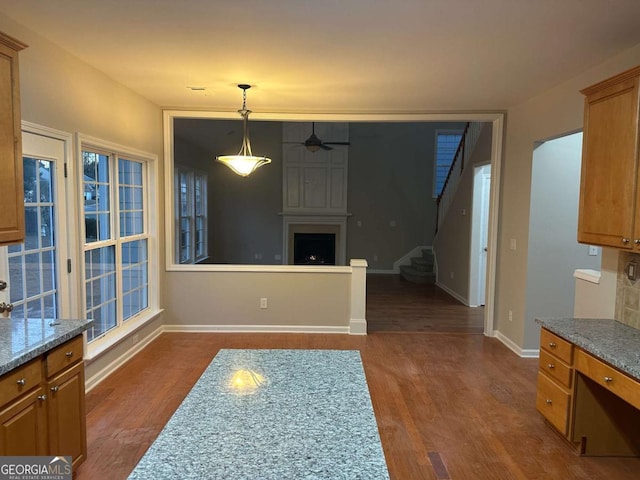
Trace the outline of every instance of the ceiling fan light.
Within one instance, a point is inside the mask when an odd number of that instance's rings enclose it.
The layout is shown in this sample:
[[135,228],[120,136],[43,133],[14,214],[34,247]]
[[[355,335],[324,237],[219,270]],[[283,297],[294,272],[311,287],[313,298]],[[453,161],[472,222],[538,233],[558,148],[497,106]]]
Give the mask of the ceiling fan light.
[[237,86],[243,90],[243,108],[237,111],[243,119],[243,139],[241,148],[237,155],[227,155],[217,156],[216,160],[229,168],[239,176],[246,177],[252,173],[261,166],[266,164],[271,163],[271,159],[263,156],[255,156],[252,154],[248,131],[248,117],[251,111],[246,108],[246,90],[250,88],[250,85],[245,84],[241,84]]
[[320,145],[316,145],[312,144],[313,145],[305,145],[308,151],[316,153],[318,150],[320,150]]

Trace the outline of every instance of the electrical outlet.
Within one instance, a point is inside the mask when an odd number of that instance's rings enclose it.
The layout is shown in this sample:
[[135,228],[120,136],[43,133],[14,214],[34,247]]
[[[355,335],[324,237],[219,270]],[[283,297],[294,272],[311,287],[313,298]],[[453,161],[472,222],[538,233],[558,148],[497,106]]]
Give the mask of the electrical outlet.
[[450,278],[453,279],[454,279],[454,273],[452,270],[450,273]]
[[373,261],[376,262],[378,261],[378,256],[379,255],[375,254],[373,256]]
[[512,310],[509,310],[508,313],[508,318],[511,323],[513,320],[513,314]]
[[516,249],[516,240],[515,238],[511,238],[510,241],[510,250],[515,251]]
[[268,307],[268,303],[267,298],[260,298],[260,309],[267,309]]

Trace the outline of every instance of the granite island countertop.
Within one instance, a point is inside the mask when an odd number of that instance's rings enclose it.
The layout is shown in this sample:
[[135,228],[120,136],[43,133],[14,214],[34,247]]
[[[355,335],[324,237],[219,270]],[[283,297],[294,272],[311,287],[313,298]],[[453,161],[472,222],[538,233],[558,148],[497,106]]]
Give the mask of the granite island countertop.
[[637,380],[640,381],[640,330],[610,319],[554,318],[535,318],[536,322],[546,329],[579,347],[583,350],[604,361]]
[[86,330],[93,324],[93,320],[14,319],[10,318],[0,318],[0,375],[6,373],[80,334]]

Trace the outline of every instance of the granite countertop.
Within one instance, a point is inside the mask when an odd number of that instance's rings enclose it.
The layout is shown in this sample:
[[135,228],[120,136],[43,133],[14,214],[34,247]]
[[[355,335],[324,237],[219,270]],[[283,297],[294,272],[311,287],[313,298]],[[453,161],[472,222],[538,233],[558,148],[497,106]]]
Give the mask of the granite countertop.
[[93,320],[69,320],[0,318],[0,375],[5,373],[48,351],[85,331],[93,324]]
[[250,480],[315,479],[349,479],[390,480],[359,351],[301,350],[236,350],[222,349],[218,353],[130,475],[128,480],[219,479]]
[[535,321],[543,327],[561,337],[576,345],[585,351],[617,368],[640,382],[640,330],[630,327],[615,320],[605,319],[559,318],[536,318]]

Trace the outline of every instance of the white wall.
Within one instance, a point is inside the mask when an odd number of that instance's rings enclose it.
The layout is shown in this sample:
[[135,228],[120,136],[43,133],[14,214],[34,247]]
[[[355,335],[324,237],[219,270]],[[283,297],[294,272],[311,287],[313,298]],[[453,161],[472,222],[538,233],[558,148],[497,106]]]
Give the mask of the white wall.
[[[539,345],[539,325],[525,321],[526,294],[527,246],[529,223],[529,206],[533,149],[536,142],[580,130],[583,124],[583,97],[578,90],[640,64],[640,44],[533,98],[508,110],[506,135],[501,185],[502,191],[499,221],[496,297],[494,325],[496,330],[523,349],[537,349]],[[515,239],[517,247],[515,251],[509,249],[510,239]],[[513,322],[508,319],[508,310],[513,310]]]
[[577,243],[577,226],[582,144],[582,132],[545,142],[534,150],[531,188],[530,221],[528,244],[526,323],[533,323],[536,317],[572,317],[574,309],[575,285],[573,274],[577,268],[599,270],[601,261],[599,247],[597,256],[588,256],[588,246]]

